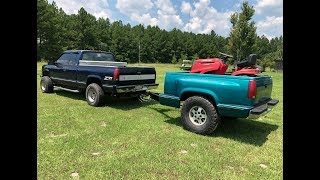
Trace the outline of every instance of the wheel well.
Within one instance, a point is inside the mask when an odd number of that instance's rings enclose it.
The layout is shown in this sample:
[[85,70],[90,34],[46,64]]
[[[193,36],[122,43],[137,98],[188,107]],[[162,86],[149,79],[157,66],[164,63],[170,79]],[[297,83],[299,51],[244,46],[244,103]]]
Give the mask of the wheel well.
[[183,93],[180,99],[180,101],[184,101],[190,97],[193,96],[199,96],[203,97],[207,99],[216,107],[217,107],[216,104],[215,100],[214,99],[212,96],[204,93],[194,92],[187,92]]
[[87,79],[86,86],[87,86],[92,83],[95,83],[98,84],[101,88],[102,86],[100,79],[94,77],[90,77]]

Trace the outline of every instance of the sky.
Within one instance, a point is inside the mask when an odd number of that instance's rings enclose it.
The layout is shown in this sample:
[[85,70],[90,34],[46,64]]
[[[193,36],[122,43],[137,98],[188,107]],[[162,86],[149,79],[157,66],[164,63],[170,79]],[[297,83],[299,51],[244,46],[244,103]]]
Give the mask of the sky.
[[[155,26],[156,25],[169,31],[175,28],[185,31],[197,33],[210,33],[212,29],[219,35],[226,37],[229,35],[231,29],[230,16],[232,13],[241,11],[241,5],[244,0],[54,0],[58,7],[60,7],[68,14],[77,14],[78,10],[82,7],[88,12],[96,17],[109,18],[111,22],[120,20],[125,24],[129,23],[133,26],[139,24]],[[252,19],[254,21],[257,28],[257,34],[260,36],[264,35],[269,39],[283,35],[283,0],[248,0],[250,6],[254,6],[255,14]],[[48,0],[51,4],[53,0]]]

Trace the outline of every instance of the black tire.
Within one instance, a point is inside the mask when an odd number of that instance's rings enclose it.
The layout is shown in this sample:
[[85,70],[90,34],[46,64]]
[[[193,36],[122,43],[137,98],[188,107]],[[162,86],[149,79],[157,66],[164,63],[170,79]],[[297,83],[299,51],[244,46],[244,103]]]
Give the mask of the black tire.
[[87,102],[89,105],[94,106],[96,107],[101,105],[103,102],[104,95],[104,91],[102,89],[98,84],[94,83],[90,84],[89,84],[86,89],[86,94],[85,92]]
[[53,83],[51,79],[47,76],[43,76],[41,79],[40,84],[40,88],[43,93],[52,93],[53,91]]
[[199,133],[197,134],[207,135],[213,133],[214,131],[217,127],[220,122],[220,117],[216,110],[215,106],[208,100],[206,98],[199,96],[192,96],[187,99],[183,104],[181,111],[181,120],[184,128],[192,132]]

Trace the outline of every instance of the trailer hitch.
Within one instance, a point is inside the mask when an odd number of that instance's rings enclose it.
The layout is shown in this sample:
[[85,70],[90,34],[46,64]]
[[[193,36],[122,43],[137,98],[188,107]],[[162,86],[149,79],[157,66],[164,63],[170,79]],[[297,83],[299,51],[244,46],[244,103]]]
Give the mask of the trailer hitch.
[[146,93],[140,94],[138,97],[139,101],[142,102],[150,102],[152,99],[159,102],[159,93],[147,92]]

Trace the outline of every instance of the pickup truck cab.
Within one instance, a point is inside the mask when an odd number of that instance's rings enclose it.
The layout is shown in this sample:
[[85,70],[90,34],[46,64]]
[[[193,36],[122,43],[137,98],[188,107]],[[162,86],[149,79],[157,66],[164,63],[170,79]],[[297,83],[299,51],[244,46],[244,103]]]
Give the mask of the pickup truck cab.
[[271,76],[264,75],[250,76],[233,76],[230,74],[219,75],[221,74],[205,74],[182,72],[167,72],[165,77],[164,90],[164,94],[154,93],[150,93],[151,98],[160,102],[160,104],[173,107],[180,108],[182,102],[181,114],[181,118],[184,128],[193,132],[201,134],[210,134],[215,130],[223,117],[244,118],[256,118],[271,110],[273,106],[277,104],[279,101],[271,98],[272,88],[272,80]]
[[53,92],[54,86],[61,87],[68,90],[73,90],[85,93],[88,104],[94,106],[100,106],[103,102],[103,96],[107,95],[114,96],[130,96],[142,94],[151,89],[159,87],[155,82],[156,78],[156,72],[154,67],[128,67],[126,62],[117,62],[114,55],[109,52],[90,50],[67,50],[55,61],[54,61],[42,66],[42,72],[40,84],[41,91],[45,93],[49,93]]

